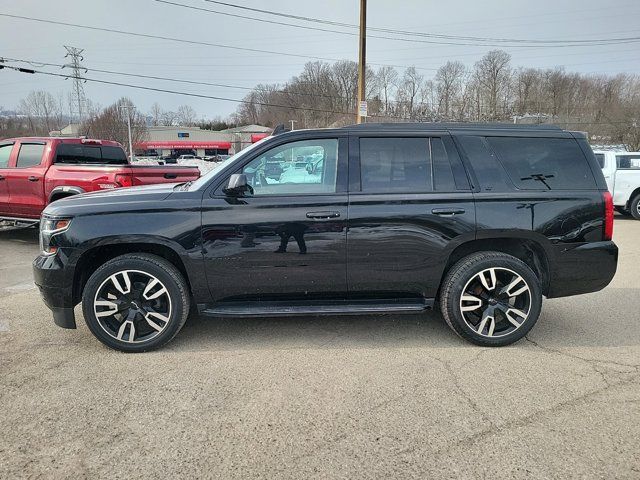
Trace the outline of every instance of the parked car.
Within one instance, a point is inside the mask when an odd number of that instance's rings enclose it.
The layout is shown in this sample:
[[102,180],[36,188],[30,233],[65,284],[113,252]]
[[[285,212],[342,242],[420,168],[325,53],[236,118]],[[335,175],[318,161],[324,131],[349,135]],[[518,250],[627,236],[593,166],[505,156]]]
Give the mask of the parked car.
[[[193,305],[201,314],[227,317],[337,314],[416,313],[438,306],[449,326],[461,337],[479,345],[502,346],[519,340],[533,327],[541,311],[542,299],[594,292],[607,286],[616,272],[618,249],[612,241],[613,205],[602,173],[584,135],[549,126],[462,124],[366,124],[336,129],[302,130],[276,135],[255,143],[212,172],[195,181],[179,185],[124,189],[51,204],[44,212],[41,227],[42,254],[34,261],[34,277],[57,325],[75,329],[74,305],[82,303],[85,322],[96,337],[110,347],[125,351],[141,351],[157,348],[172,339],[183,326]],[[312,150],[319,169],[315,183],[273,181],[263,174],[267,158],[295,159]]]
[[632,216],[637,220],[640,220],[640,152],[624,152],[596,151],[595,153],[598,163],[602,170],[609,189],[613,197],[613,203],[616,210],[623,215]]
[[202,158],[198,156],[189,154],[184,154],[186,155],[181,155],[178,157],[177,158],[178,161],[185,160],[202,160]]
[[79,138],[53,137],[24,137],[0,141],[0,219],[4,219],[37,222],[43,209],[52,202],[81,193],[140,185],[181,182],[198,179],[199,175],[198,167],[174,167],[139,165],[130,164],[121,145],[117,142]]

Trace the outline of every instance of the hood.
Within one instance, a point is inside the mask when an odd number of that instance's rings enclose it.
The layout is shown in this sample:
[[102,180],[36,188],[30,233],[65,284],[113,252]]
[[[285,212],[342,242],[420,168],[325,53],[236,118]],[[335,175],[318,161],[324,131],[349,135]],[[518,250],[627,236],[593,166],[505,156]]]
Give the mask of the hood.
[[130,187],[96,191],[67,197],[49,204],[42,214],[56,216],[71,216],[81,213],[86,213],[89,211],[117,210],[123,207],[135,208],[135,204],[162,201],[172,194],[177,183],[165,183],[135,187]]

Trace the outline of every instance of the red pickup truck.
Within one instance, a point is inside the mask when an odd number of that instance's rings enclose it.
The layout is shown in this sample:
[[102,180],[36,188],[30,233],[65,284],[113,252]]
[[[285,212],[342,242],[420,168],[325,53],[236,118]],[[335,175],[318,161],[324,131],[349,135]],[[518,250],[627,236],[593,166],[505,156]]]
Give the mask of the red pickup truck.
[[44,207],[51,202],[71,195],[100,190],[149,184],[183,182],[197,179],[200,174],[198,167],[132,165],[128,161],[125,151],[118,142],[80,138],[52,137],[25,137],[0,140],[0,220],[38,220]]

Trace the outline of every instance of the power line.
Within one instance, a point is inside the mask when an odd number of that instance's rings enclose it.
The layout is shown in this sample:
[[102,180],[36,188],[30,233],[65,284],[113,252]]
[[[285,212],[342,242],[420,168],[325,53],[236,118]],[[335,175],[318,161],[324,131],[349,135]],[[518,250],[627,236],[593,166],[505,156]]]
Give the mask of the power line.
[[[592,44],[596,42],[605,42],[609,44],[623,43],[640,41],[640,37],[628,37],[601,39],[564,40],[558,39],[547,40],[480,37],[430,33],[412,31],[377,27],[369,27],[368,30],[391,34],[428,38],[475,41],[482,42],[511,43],[558,44]],[[215,0],[204,0],[210,3],[221,5],[233,8],[314,23],[357,29],[358,25],[311,17],[297,15],[256,8]],[[165,3],[237,17],[271,23],[283,23],[249,17],[211,10],[180,4],[166,0],[154,0],[161,3]],[[403,39],[388,37],[379,37],[368,35],[368,37],[407,41],[407,39]],[[339,33],[357,35],[356,33],[341,32],[333,30],[332,32]],[[290,24],[284,24],[289,26],[300,27],[300,25]],[[319,28],[306,27],[315,30]],[[424,42],[428,44],[437,42]]]
[[[256,101],[252,101],[200,94],[145,86],[85,77],[78,77],[83,81],[138,89],[178,95],[232,102],[246,104],[297,110],[309,111],[321,113],[329,113],[345,115],[351,115],[351,112],[314,108],[275,104]],[[73,76],[38,70],[12,66],[0,63],[0,68],[6,68],[23,73],[38,74],[66,78],[77,78]]]
[[321,57],[284,52],[273,51],[246,47],[242,47],[187,39],[134,32],[108,28],[57,21],[32,17],[0,13],[0,17],[5,17],[30,21],[84,29],[139,37],[171,41],[189,44],[210,46],[214,47],[259,53],[288,56],[300,58],[309,58],[318,60],[335,61],[339,61],[340,59]]
[[[221,44],[157,35],[126,31],[122,30],[85,25],[24,16],[10,14],[0,13],[0,17],[4,17],[30,21],[64,26],[78,28],[95,31],[100,31],[138,37],[170,41],[194,45],[201,45],[257,53],[287,56],[298,58],[335,62],[344,60],[344,59],[297,54],[288,52],[282,52]],[[399,65],[385,64],[384,66],[400,68],[408,68],[407,66]],[[416,67],[414,68],[425,70],[437,70],[426,68]]]
[[[175,82],[196,85],[211,86],[223,88],[239,89],[249,91],[254,91],[256,87],[250,87],[235,85],[224,84],[166,77],[152,75],[140,74],[110,70],[82,67],[82,70],[115,75]],[[316,93],[294,92],[286,90],[275,90],[274,93],[279,93],[288,95],[299,96],[320,97],[341,100],[349,100],[349,98],[339,96]],[[32,60],[20,59],[5,57],[0,58],[7,61],[25,63],[36,67],[51,66],[64,68],[66,65]],[[75,76],[82,78],[79,73]]]

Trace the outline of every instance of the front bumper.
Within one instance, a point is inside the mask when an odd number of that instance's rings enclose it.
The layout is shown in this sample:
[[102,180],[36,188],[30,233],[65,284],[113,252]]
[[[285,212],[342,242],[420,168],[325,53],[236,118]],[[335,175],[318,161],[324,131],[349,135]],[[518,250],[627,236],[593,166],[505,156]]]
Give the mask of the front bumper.
[[579,246],[559,245],[555,247],[555,259],[551,260],[548,298],[560,297],[594,292],[605,288],[612,280],[616,272],[618,256],[618,247],[611,241],[580,244]]
[[60,249],[55,255],[49,256],[40,255],[33,261],[33,268],[34,280],[40,291],[42,297],[48,308],[52,310],[55,324],[63,328],[76,328],[74,312],[73,285],[73,270],[69,268],[68,255],[66,249]]

